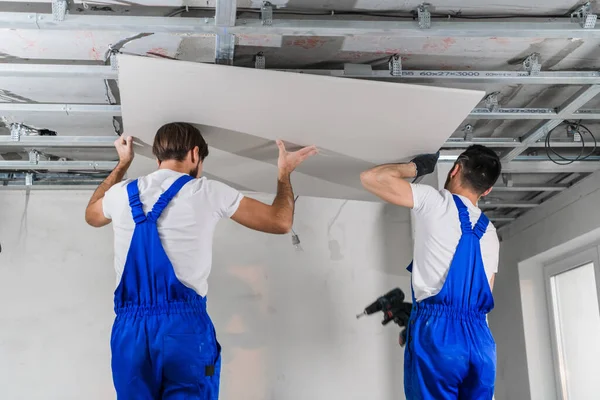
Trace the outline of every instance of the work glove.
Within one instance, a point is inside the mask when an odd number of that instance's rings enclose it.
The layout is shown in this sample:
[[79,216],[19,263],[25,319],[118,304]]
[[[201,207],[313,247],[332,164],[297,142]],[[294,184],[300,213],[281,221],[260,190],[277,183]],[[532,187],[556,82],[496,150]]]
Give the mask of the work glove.
[[439,151],[434,154],[430,154],[420,155],[414,158],[411,162],[415,164],[417,172],[416,178],[426,175],[431,174],[434,170],[440,155]]

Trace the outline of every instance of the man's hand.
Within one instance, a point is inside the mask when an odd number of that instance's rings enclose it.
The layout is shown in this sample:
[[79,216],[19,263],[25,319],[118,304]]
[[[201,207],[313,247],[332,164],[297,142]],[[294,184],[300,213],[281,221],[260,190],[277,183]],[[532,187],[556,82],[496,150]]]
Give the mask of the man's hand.
[[243,198],[237,210],[231,218],[235,221],[246,227],[263,232],[275,234],[283,234],[287,233],[292,229],[294,210],[294,196],[290,179],[291,173],[305,160],[318,152],[315,146],[311,146],[303,148],[295,152],[288,152],[285,147],[282,141],[278,139],[277,143],[279,150],[278,166],[279,170],[277,185],[277,194],[271,206],[247,197]]
[[433,173],[434,171],[440,155],[439,151],[434,154],[430,154],[420,155],[414,158],[411,162],[415,165],[416,169],[416,178]]
[[277,145],[279,149],[278,166],[280,172],[289,175],[304,161],[309,157],[317,154],[317,149],[315,146],[311,146],[305,147],[297,151],[293,152],[288,152],[285,147],[283,141],[277,140]]
[[115,140],[114,145],[118,154],[119,158],[119,163],[124,166],[130,166],[134,158],[133,143],[133,137],[129,136],[124,136],[122,135]]
[[119,163],[107,178],[101,183],[92,196],[85,212],[85,219],[88,224],[94,227],[103,227],[112,221],[104,216],[103,207],[103,199],[106,192],[114,185],[122,181],[128,168],[131,164],[134,158],[133,145],[133,137],[120,136],[114,143],[116,149],[119,157]]

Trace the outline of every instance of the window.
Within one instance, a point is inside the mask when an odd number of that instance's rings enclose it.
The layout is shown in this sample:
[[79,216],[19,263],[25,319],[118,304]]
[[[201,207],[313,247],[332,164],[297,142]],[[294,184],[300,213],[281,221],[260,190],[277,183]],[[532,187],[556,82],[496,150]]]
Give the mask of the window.
[[600,304],[599,300],[600,284],[600,276],[598,258],[598,248],[592,249],[562,260],[545,268],[552,334],[553,349],[558,393],[561,400],[585,400],[596,398],[600,392],[600,343]]

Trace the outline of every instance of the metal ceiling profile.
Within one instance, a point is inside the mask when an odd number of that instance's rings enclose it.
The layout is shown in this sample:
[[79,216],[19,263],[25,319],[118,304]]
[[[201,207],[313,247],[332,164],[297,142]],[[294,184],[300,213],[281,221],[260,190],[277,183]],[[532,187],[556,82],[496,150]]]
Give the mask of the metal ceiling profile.
[[160,32],[178,34],[223,34],[223,28],[227,26],[227,34],[238,35],[322,36],[337,37],[359,36],[372,37],[452,37],[563,38],[600,39],[600,29],[593,27],[586,27],[569,18],[558,18],[541,22],[537,19],[525,18],[515,21],[492,20],[484,22],[476,21],[442,20],[432,21],[430,27],[426,29],[421,28],[418,21],[379,21],[345,20],[334,17],[315,20],[299,19],[273,19],[269,24],[260,19],[236,19],[234,26],[228,26],[229,14],[226,10],[227,5],[221,5],[225,19],[208,18],[177,18],[163,17],[104,15],[81,15],[69,14],[61,21],[56,21],[52,14],[8,12],[0,12],[0,29],[67,30],[119,31],[124,32]]
[[[52,160],[40,161],[34,158],[28,161],[16,160],[0,160],[0,170],[23,171],[39,170],[56,171],[110,171],[116,166],[116,162],[110,161],[72,161]],[[522,174],[541,174],[574,173],[584,174],[594,172],[598,170],[598,163],[581,161],[562,166],[556,164],[550,161],[543,161],[523,160],[518,159],[514,161],[503,163],[502,167],[503,173]],[[451,163],[455,161],[458,156],[440,156],[440,163]],[[547,191],[531,186],[536,191]],[[543,185],[538,187],[544,190],[547,185]],[[35,146],[38,148],[44,148],[44,146]],[[515,189],[511,191],[525,191]],[[34,146],[26,146],[29,148]],[[3,147],[0,143],[0,148]],[[551,191],[557,191],[553,189]]]
[[70,161],[72,160],[62,161],[58,160],[54,161],[42,161],[32,160],[28,161],[16,160],[4,160],[0,162],[0,170],[15,171],[60,171],[64,172],[73,171],[112,171],[116,166],[118,162],[108,161]]
[[[560,113],[553,109],[547,108],[499,108],[492,110],[485,108],[476,108],[467,116],[472,119],[524,120],[530,120],[534,119],[543,120],[549,119],[562,121],[566,119],[578,119],[595,120],[600,119],[600,110],[593,109],[579,110],[574,111],[568,114],[564,113]],[[65,104],[43,103],[0,103],[0,111],[9,112],[58,112],[67,114],[84,113],[88,113],[116,115],[121,115],[121,108],[119,105],[97,104]]]
[[79,113],[94,114],[121,115],[121,105],[97,104],[64,104],[42,103],[0,103],[0,112],[13,112],[17,113],[22,112],[28,113],[37,112],[47,113],[48,112],[55,112],[62,113],[69,115]]
[[[438,81],[442,82],[453,81],[461,82],[542,85],[558,84],[573,85],[600,84],[600,72],[592,71],[543,71],[534,76],[526,71],[481,71],[419,70],[401,70],[398,75],[392,75],[389,70],[374,70],[368,65],[361,65],[361,73],[353,73],[342,69],[338,70],[308,69],[275,69],[284,72],[300,73],[339,77],[395,80]],[[48,64],[37,64],[33,62],[27,64],[13,63],[0,63],[0,77],[17,77],[36,78],[41,77],[58,78],[62,77],[75,78],[90,78],[117,79],[117,69],[107,65]],[[227,57],[231,54],[227,52]]]
[[[113,148],[115,136],[55,136],[51,137],[37,136],[22,136],[19,140],[15,140],[8,136],[0,136],[0,148],[18,148],[29,147],[52,148]],[[442,149],[463,149],[475,144],[478,144],[493,148],[514,148],[521,147],[521,142],[511,138],[486,138],[467,140],[451,138],[443,145]],[[595,143],[589,142],[581,143],[569,141],[558,141],[551,141],[552,146],[568,148],[574,147],[578,148],[583,146],[588,147],[593,147]],[[453,161],[453,154],[450,152],[446,154],[442,151],[442,161],[449,161]],[[537,148],[544,147],[545,144],[541,142],[537,142],[527,145],[532,148]],[[531,156],[526,156],[525,159],[537,160]],[[449,160],[444,160],[444,157],[449,157]]]

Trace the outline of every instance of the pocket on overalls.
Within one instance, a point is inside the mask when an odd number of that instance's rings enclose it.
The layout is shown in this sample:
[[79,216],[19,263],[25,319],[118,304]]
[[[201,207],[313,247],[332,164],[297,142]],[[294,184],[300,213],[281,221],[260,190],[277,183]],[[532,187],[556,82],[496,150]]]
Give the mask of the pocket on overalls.
[[209,329],[206,333],[198,334],[168,334],[164,336],[163,353],[164,360],[163,365],[163,375],[166,380],[173,383],[182,384],[198,385],[203,390],[211,377],[215,375],[216,369],[215,360],[218,359],[220,352],[220,345],[217,344],[211,331]]

